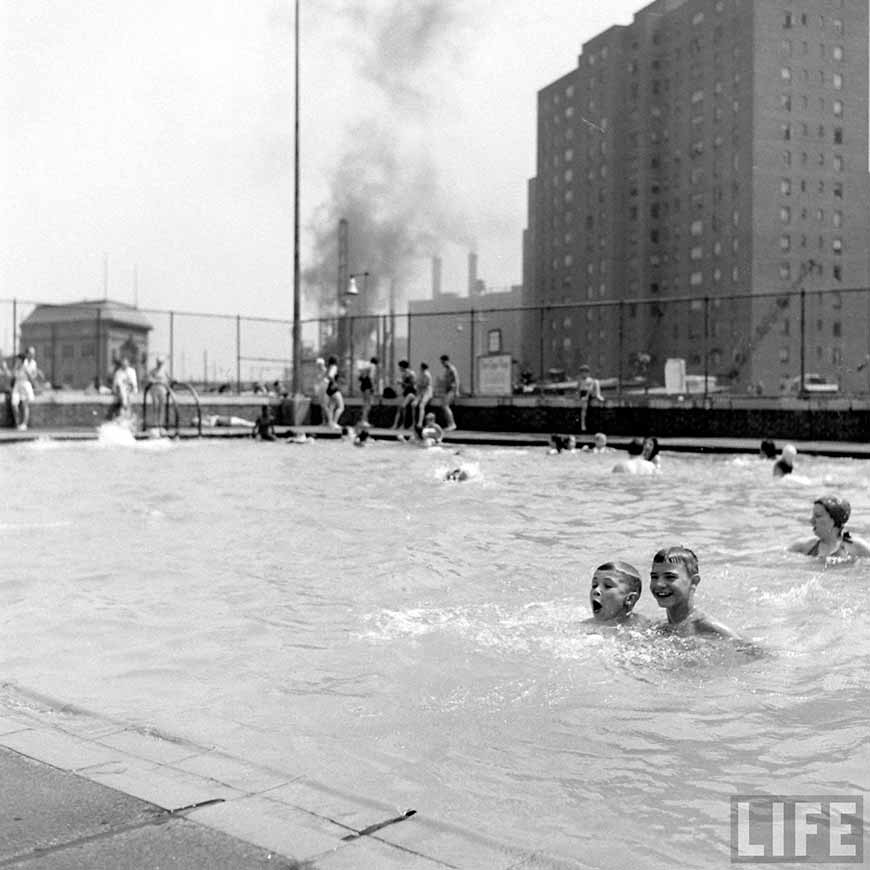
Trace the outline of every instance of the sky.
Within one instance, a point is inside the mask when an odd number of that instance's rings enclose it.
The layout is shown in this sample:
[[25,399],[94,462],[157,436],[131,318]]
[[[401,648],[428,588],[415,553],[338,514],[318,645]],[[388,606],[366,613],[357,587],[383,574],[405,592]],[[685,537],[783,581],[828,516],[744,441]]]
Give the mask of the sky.
[[[108,297],[150,308],[291,318],[292,312],[293,188],[293,0],[76,0],[0,0],[0,108],[3,112],[0,297],[56,302]],[[534,175],[536,93],[575,66],[582,43],[610,25],[627,23],[643,3],[623,0],[598,5],[580,0],[357,0],[301,0],[300,227],[305,317],[336,298],[338,219],[349,220],[350,272],[370,272],[375,306],[430,295],[432,255],[443,257],[443,290],[465,293],[469,250],[479,256],[478,274],[492,289],[521,283],[527,180]]]

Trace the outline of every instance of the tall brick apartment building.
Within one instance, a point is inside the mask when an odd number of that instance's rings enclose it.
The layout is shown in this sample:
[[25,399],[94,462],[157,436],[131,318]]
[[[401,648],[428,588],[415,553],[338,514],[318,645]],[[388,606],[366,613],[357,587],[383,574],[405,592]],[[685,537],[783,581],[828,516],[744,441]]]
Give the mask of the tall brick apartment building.
[[[667,357],[685,357],[690,372],[708,372],[739,386],[775,392],[801,369],[800,333],[803,322],[805,369],[837,379],[846,390],[866,385],[866,375],[854,371],[868,350],[870,294],[845,292],[868,287],[868,192],[868,4],[863,0],[657,0],[637,13],[630,25],[612,27],[584,44],[576,68],[538,92],[537,171],[528,188],[528,226],[524,239],[524,304],[596,303],[583,308],[555,309],[527,318],[525,355],[542,366],[572,369],[587,361],[603,376],[629,372],[645,359],[657,379]],[[804,302],[784,294],[806,290]]]

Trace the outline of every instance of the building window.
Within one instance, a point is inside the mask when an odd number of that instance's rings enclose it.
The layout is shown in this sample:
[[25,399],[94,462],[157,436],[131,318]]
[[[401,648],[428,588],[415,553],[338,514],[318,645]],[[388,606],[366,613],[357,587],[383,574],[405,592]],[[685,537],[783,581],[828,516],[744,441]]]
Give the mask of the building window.
[[843,248],[842,238],[834,238],[832,242],[832,247],[834,254],[838,255],[842,254]]
[[789,349],[787,346],[779,348],[779,359],[782,364],[788,364],[790,359]]
[[841,337],[842,333],[842,329],[841,322],[836,321],[832,323],[832,333],[833,337]]
[[493,329],[488,331],[487,336],[487,347],[489,353],[500,353],[502,349],[502,333],[501,329]]
[[791,184],[790,179],[786,178],[782,178],[780,184],[780,191],[782,195],[789,196],[791,193]]
[[839,211],[834,211],[832,219],[834,228],[840,228],[842,225],[843,212]]
[[92,342],[85,342],[81,344],[80,353],[81,358],[91,358],[95,357],[95,344]]
[[780,248],[783,252],[787,252],[791,250],[791,245],[790,236],[786,234],[782,234],[780,238]]
[[784,81],[791,81],[791,71],[789,67],[781,67],[781,79]]
[[703,283],[703,274],[699,271],[697,271],[690,274],[690,285],[694,287],[699,286]]
[[836,281],[842,282],[842,266],[836,263],[833,267],[833,276]]
[[833,184],[833,194],[834,198],[843,199],[843,186],[842,182],[836,182],[836,180]]
[[785,280],[789,280],[791,276],[791,268],[790,263],[786,261],[781,263],[779,267],[779,273],[780,279]]
[[833,167],[836,172],[842,172],[844,167],[843,157],[839,155],[835,155],[833,159]]
[[780,208],[780,218],[782,223],[786,224],[790,223],[791,217],[791,210],[788,206],[784,206]]
[[833,113],[837,118],[842,118],[844,113],[844,105],[842,100],[836,99],[833,102]]
[[842,90],[843,84],[843,76],[838,73],[834,73],[832,77],[833,86],[835,90]]

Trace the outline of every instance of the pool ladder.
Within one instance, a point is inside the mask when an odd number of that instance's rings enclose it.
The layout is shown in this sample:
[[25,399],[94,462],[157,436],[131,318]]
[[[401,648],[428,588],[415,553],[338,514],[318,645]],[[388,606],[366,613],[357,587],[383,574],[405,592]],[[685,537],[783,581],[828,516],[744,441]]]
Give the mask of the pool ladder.
[[197,428],[198,436],[202,438],[202,415],[200,402],[198,394],[193,386],[185,382],[174,381],[168,385],[155,382],[148,383],[143,393],[142,424],[143,431],[148,431],[149,427],[148,414],[148,400],[149,392],[154,388],[165,390],[166,396],[163,408],[163,420],[151,425],[162,426],[168,433],[171,429],[170,422],[171,413],[174,426],[172,437],[180,437],[180,416],[177,390],[186,391],[193,397],[196,415],[194,422]]

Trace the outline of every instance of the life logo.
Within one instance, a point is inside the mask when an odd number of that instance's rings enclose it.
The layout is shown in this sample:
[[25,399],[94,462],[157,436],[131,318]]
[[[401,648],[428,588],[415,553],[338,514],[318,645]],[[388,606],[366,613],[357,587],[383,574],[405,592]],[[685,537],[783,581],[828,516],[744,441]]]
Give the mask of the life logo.
[[731,796],[731,863],[803,863],[860,864],[863,860],[863,795],[790,795],[748,794]]

